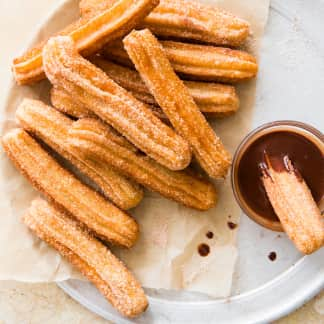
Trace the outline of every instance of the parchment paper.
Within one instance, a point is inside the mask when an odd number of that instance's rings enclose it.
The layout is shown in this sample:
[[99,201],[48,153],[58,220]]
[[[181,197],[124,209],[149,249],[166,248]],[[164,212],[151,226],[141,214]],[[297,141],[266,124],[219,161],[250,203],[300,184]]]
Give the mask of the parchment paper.
[[[128,251],[114,248],[114,252],[119,255],[136,275],[145,287],[156,288],[182,289],[206,293],[215,297],[224,297],[230,295],[233,272],[237,256],[236,239],[237,229],[229,229],[228,221],[238,225],[240,212],[232,194],[229,175],[226,181],[218,181],[216,185],[219,193],[219,202],[217,207],[206,212],[199,212],[186,208],[152,193],[148,193],[140,205],[131,212],[140,224],[141,236],[135,247]],[[21,216],[27,209],[32,199],[38,195],[21,175],[17,172],[1,149],[0,158],[0,280],[13,280],[31,282],[41,282],[60,281],[81,276],[52,249],[32,235],[20,221]],[[241,102],[240,111],[232,117],[215,121],[212,124],[216,132],[222,139],[226,147],[233,153],[239,142],[249,130],[255,96],[256,80],[237,86]],[[269,0],[199,0],[206,3],[215,4],[249,21],[251,25],[252,34],[246,47],[248,51],[258,56],[260,42],[268,14]],[[32,87],[18,87],[13,83],[9,96],[0,116],[1,122],[1,134],[15,126],[14,115],[17,106],[24,97],[39,98],[48,102],[48,82],[44,81]],[[40,30],[34,42],[47,37],[77,17],[77,0],[71,0],[47,23]],[[201,257],[197,251],[197,246],[203,242],[210,246],[209,256]],[[212,240],[205,237],[208,230],[214,233]],[[16,28],[23,28],[21,24]]]

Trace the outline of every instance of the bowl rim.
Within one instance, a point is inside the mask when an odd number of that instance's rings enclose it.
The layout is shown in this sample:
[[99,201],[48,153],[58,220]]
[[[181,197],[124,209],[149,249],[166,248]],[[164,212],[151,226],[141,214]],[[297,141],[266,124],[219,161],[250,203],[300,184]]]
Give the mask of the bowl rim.
[[231,167],[231,181],[232,191],[237,202],[244,214],[248,216],[253,221],[266,228],[274,231],[283,232],[283,229],[280,221],[273,221],[257,213],[247,206],[237,184],[237,176],[238,166],[244,154],[244,150],[261,137],[272,132],[276,132],[286,130],[297,133],[306,137],[306,134],[315,139],[318,145],[324,144],[324,134],[320,131],[311,125],[303,122],[292,120],[279,120],[265,123],[250,131],[242,140],[236,149]]

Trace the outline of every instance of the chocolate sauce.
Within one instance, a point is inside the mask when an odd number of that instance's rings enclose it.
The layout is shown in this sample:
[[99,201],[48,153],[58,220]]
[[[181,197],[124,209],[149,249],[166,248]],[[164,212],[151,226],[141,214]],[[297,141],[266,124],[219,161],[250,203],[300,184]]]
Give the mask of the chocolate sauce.
[[289,155],[279,156],[271,156],[266,152],[264,152],[264,159],[268,159],[267,163],[261,162],[259,165],[259,167],[262,173],[267,177],[271,177],[269,172],[268,169],[268,165],[267,165],[268,161],[270,163],[272,168],[277,172],[283,172],[294,173],[297,178],[302,182],[303,178],[297,168],[293,165],[288,156]]
[[229,221],[228,220],[227,224],[230,229],[233,230],[237,227],[237,224]]
[[213,232],[209,231],[206,233],[206,237],[210,239],[212,239],[214,235]]
[[198,247],[198,253],[202,256],[206,256],[208,255],[210,251],[210,247],[206,244],[205,243],[201,243]]
[[[260,177],[262,172],[267,176],[267,165],[265,159],[265,153],[270,159],[271,165],[276,171],[281,172],[285,171],[290,172],[294,172],[299,179],[303,178],[309,187],[316,202],[318,203],[324,195],[324,157],[321,151],[312,141],[301,135],[290,131],[276,131],[262,136],[250,145],[245,152],[238,165],[238,185],[244,200],[254,212],[267,218],[273,221],[279,221],[268,199]],[[292,161],[292,166],[288,161],[288,157]]]
[[277,256],[276,253],[277,252],[270,252],[268,256],[269,260],[274,261],[275,261]]

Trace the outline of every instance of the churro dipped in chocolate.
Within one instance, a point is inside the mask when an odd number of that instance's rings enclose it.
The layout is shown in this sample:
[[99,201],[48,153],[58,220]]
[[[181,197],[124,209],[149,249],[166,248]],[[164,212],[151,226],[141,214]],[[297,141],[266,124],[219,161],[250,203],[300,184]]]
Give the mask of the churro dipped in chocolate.
[[[245,41],[249,34],[249,23],[221,9],[194,1],[176,0],[160,0],[160,4],[146,17],[140,25],[140,28],[147,28],[151,30],[153,34],[163,37],[193,40],[210,43],[217,45],[235,46],[239,46]],[[79,5],[82,15],[86,16],[97,10],[101,10],[110,5],[112,0],[81,0]]]
[[[133,29],[159,2],[158,0],[116,0],[101,10],[82,18],[68,26],[62,31],[57,34],[62,35],[68,35],[72,38],[76,45],[77,50],[83,55],[89,55],[98,51],[104,45],[110,41],[117,39],[125,35]],[[42,56],[43,42],[30,50],[20,57],[16,58],[13,62],[13,68],[14,76],[18,84],[28,84],[45,78],[43,67]]]
[[260,164],[260,168],[262,172],[262,179],[267,195],[276,214],[280,220],[283,228],[289,237],[300,251],[305,254],[310,254],[321,248],[324,244],[324,219],[318,207],[315,202],[309,189],[302,176],[292,163],[287,155],[283,157],[272,157],[265,154],[265,162]]
[[4,135],[2,139],[2,144],[5,151],[17,168],[31,183],[34,187],[44,194],[58,207],[68,212],[76,219],[87,226],[94,234],[105,241],[127,247],[131,247],[136,241],[138,234],[138,226],[134,219],[110,203],[92,189],[80,182],[77,178],[64,168],[39,145],[28,133],[21,129],[13,129]]
[[[239,100],[234,87],[229,85],[201,82],[187,81],[183,81],[189,92],[199,108],[207,117],[221,117],[228,116],[236,112],[239,106]],[[119,65],[104,59],[98,56],[96,56],[90,59],[96,65],[100,68],[112,79],[121,86],[132,93],[136,98],[150,105],[158,106],[158,105],[154,98],[138,73],[138,72],[124,66]]]
[[[255,77],[258,70],[258,66],[255,58],[251,55],[244,51],[227,48],[203,45],[185,43],[173,41],[160,41],[166,55],[175,71],[182,76],[194,80],[227,82],[232,83],[247,80]],[[109,44],[104,48],[103,53],[109,60],[115,61],[124,65],[132,67],[132,64],[120,41],[116,41]]]
[[54,248],[84,275],[88,280],[92,282],[108,301],[114,307],[123,315],[129,317],[135,317],[142,313],[148,307],[148,301],[140,284],[122,262],[113,255],[108,248],[82,228],[78,223],[70,218],[59,209],[42,199],[35,199],[31,204],[31,206],[23,218],[23,222],[31,229],[34,234]]
[[151,190],[159,193],[163,196],[183,204],[189,207],[201,210],[206,210],[212,207],[216,204],[217,196],[215,188],[212,183],[196,175],[196,176],[187,171],[171,171],[157,163],[150,158],[144,155],[133,147],[133,149],[119,143],[119,136],[112,132],[106,125],[95,119],[81,119],[73,123],[70,132],[70,144],[80,154],[93,159],[99,160],[112,166],[119,172],[139,183]]
[[191,153],[190,148],[187,142],[159,119],[152,112],[146,105],[139,101],[128,92],[113,81],[101,70],[79,55],[71,38],[67,37],[56,37],[49,40],[43,51],[44,67],[47,76],[54,86],[62,87],[67,92],[106,122],[111,125],[120,133],[140,149],[158,162],[173,170],[177,170],[185,168],[189,163],[191,159]]
[[196,158],[202,167],[211,177],[216,178],[225,177],[231,162],[231,157],[224,147],[222,143],[199,110],[188,90],[175,73],[164,52],[162,47],[150,31],[146,29],[141,31],[132,31],[124,40],[125,48],[148,88],[155,98],[177,132],[183,136],[190,144]]
[[25,99],[20,105],[16,112],[16,117],[23,128],[39,138],[49,146],[81,171],[85,175],[90,179],[101,189],[102,193],[119,207],[125,210],[135,207],[143,198],[143,190],[135,183],[125,178],[106,164],[95,162],[90,159],[83,159],[73,153],[68,144],[67,139],[69,129],[72,125],[73,121],[51,107],[37,100]]

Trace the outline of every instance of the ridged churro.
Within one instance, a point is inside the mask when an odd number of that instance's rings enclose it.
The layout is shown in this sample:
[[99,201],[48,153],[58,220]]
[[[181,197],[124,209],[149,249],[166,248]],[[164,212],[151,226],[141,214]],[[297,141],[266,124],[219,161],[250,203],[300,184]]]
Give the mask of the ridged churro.
[[[268,197],[274,210],[280,221],[286,233],[300,251],[305,254],[310,254],[321,248],[324,244],[324,219],[318,207],[315,202],[307,185],[298,171],[293,165],[288,156],[274,158],[266,155],[265,162],[260,165],[262,173],[262,180]],[[272,164],[276,164],[275,169]],[[279,165],[281,170],[277,170]]]
[[[104,45],[108,42],[121,37],[125,35],[133,29],[150,11],[158,5],[159,0],[116,0],[102,10],[94,12],[93,14],[80,19],[57,34],[64,35],[68,35],[72,38],[76,45],[77,50],[83,55],[89,55],[98,51]],[[44,45],[44,41],[30,50],[20,57],[16,58],[13,62],[13,70],[15,78],[18,84],[28,84],[42,79],[45,77],[42,65],[42,50]]]
[[159,5],[140,23],[141,28],[149,28],[155,35],[165,37],[170,37],[193,40],[210,43],[217,45],[235,46],[239,46],[245,41],[249,34],[249,24],[245,21],[221,9],[194,1],[178,0],[161,0]]
[[[183,81],[201,111],[208,116],[215,117],[224,117],[236,112],[239,106],[239,100],[237,95],[233,86],[221,84],[189,81]],[[96,56],[90,59],[96,65],[100,68],[112,79],[121,86],[132,93],[136,98],[150,105],[158,105],[154,98],[151,94],[140,76],[137,72],[124,66],[119,65],[107,60],[103,59],[98,56]]]
[[191,158],[191,153],[190,148],[187,142],[159,119],[152,112],[146,105],[139,101],[128,92],[113,81],[101,70],[79,55],[71,38],[59,36],[51,39],[43,49],[44,68],[47,76],[54,86],[62,87],[79,102],[80,102],[106,122],[111,125],[120,133],[144,152],[163,165],[173,170],[177,170],[185,168],[190,162]]
[[224,147],[222,143],[199,110],[188,90],[184,84],[175,73],[164,52],[162,47],[157,40],[149,30],[145,29],[140,31],[134,31],[124,38],[124,44],[128,54],[139,72],[143,80],[149,89],[177,132],[183,136],[190,144],[196,158],[204,170],[212,177],[216,178],[225,177],[231,163],[231,159],[229,154]]
[[88,117],[95,118],[96,116],[95,114],[81,103],[76,101],[70,94],[63,89],[59,87],[52,87],[50,92],[50,96],[51,104],[58,110],[63,113],[75,118],[83,118]]
[[[159,41],[162,45],[166,55],[175,71],[184,77],[194,80],[211,81],[228,82],[232,83],[247,80],[255,77],[258,70],[258,66],[255,58],[251,55],[244,51],[227,48],[170,41]],[[133,66],[120,41],[116,41],[109,44],[104,48],[103,53],[107,58],[127,66]]]
[[159,193],[164,197],[172,199],[189,207],[201,210],[206,210],[212,207],[216,204],[217,196],[215,188],[212,183],[198,176],[195,176],[186,171],[171,171],[157,163],[148,157],[118,143],[116,135],[112,133],[106,125],[95,119],[80,119],[74,123],[70,131],[70,144],[77,149],[80,153],[111,165],[120,172],[151,190]]
[[79,3],[80,14],[83,16],[86,16],[93,13],[95,11],[102,10],[102,7],[106,5],[107,6],[108,6],[115,0],[80,0]]
[[92,189],[82,183],[69,172],[65,169],[52,157],[29,135],[23,129],[13,129],[4,135],[2,139],[2,144],[5,151],[17,168],[33,185],[37,189],[47,196],[55,205],[67,211],[75,218],[85,225],[97,236],[104,240],[127,247],[131,247],[137,239],[138,233],[138,226],[134,219],[110,203]]
[[23,128],[39,138],[63,157],[75,166],[85,175],[95,183],[101,189],[102,193],[119,207],[125,210],[135,207],[140,202],[143,197],[143,192],[140,187],[115,171],[110,167],[103,163],[95,162],[90,159],[83,159],[74,154],[67,142],[67,137],[69,129],[72,125],[73,121],[51,107],[37,100],[25,99],[20,105],[16,112],[16,117]]
[[109,302],[123,315],[129,317],[135,317],[142,313],[148,307],[148,302],[144,292],[139,283],[121,261],[112,254],[108,248],[79,226],[80,225],[49,203],[41,199],[35,199],[32,203],[29,209],[23,218],[24,223],[31,229],[34,234],[54,248],[92,282]]
[[134,97],[150,105],[158,105],[154,99],[149,92],[147,88],[141,79],[140,75],[135,71],[122,65],[116,64],[101,57],[97,56],[90,57],[90,61],[102,70],[114,81],[122,87],[132,93]]
[[[97,116],[83,104],[79,102],[63,89],[62,88],[52,87],[50,92],[51,102],[54,107],[59,111],[76,119],[81,118],[97,118]],[[158,106],[152,105],[148,105],[152,112],[159,118],[165,121],[167,118],[163,112]]]
[[[140,28],[149,28],[155,35],[163,37],[172,37],[180,39],[187,39],[210,43],[217,45],[235,46],[239,46],[245,41],[249,34],[249,23],[227,12],[216,7],[200,3],[196,1],[174,0],[160,0],[160,4],[146,17],[140,25]],[[110,5],[112,0],[81,0],[79,4],[82,16],[86,16],[97,10],[101,10]]]

